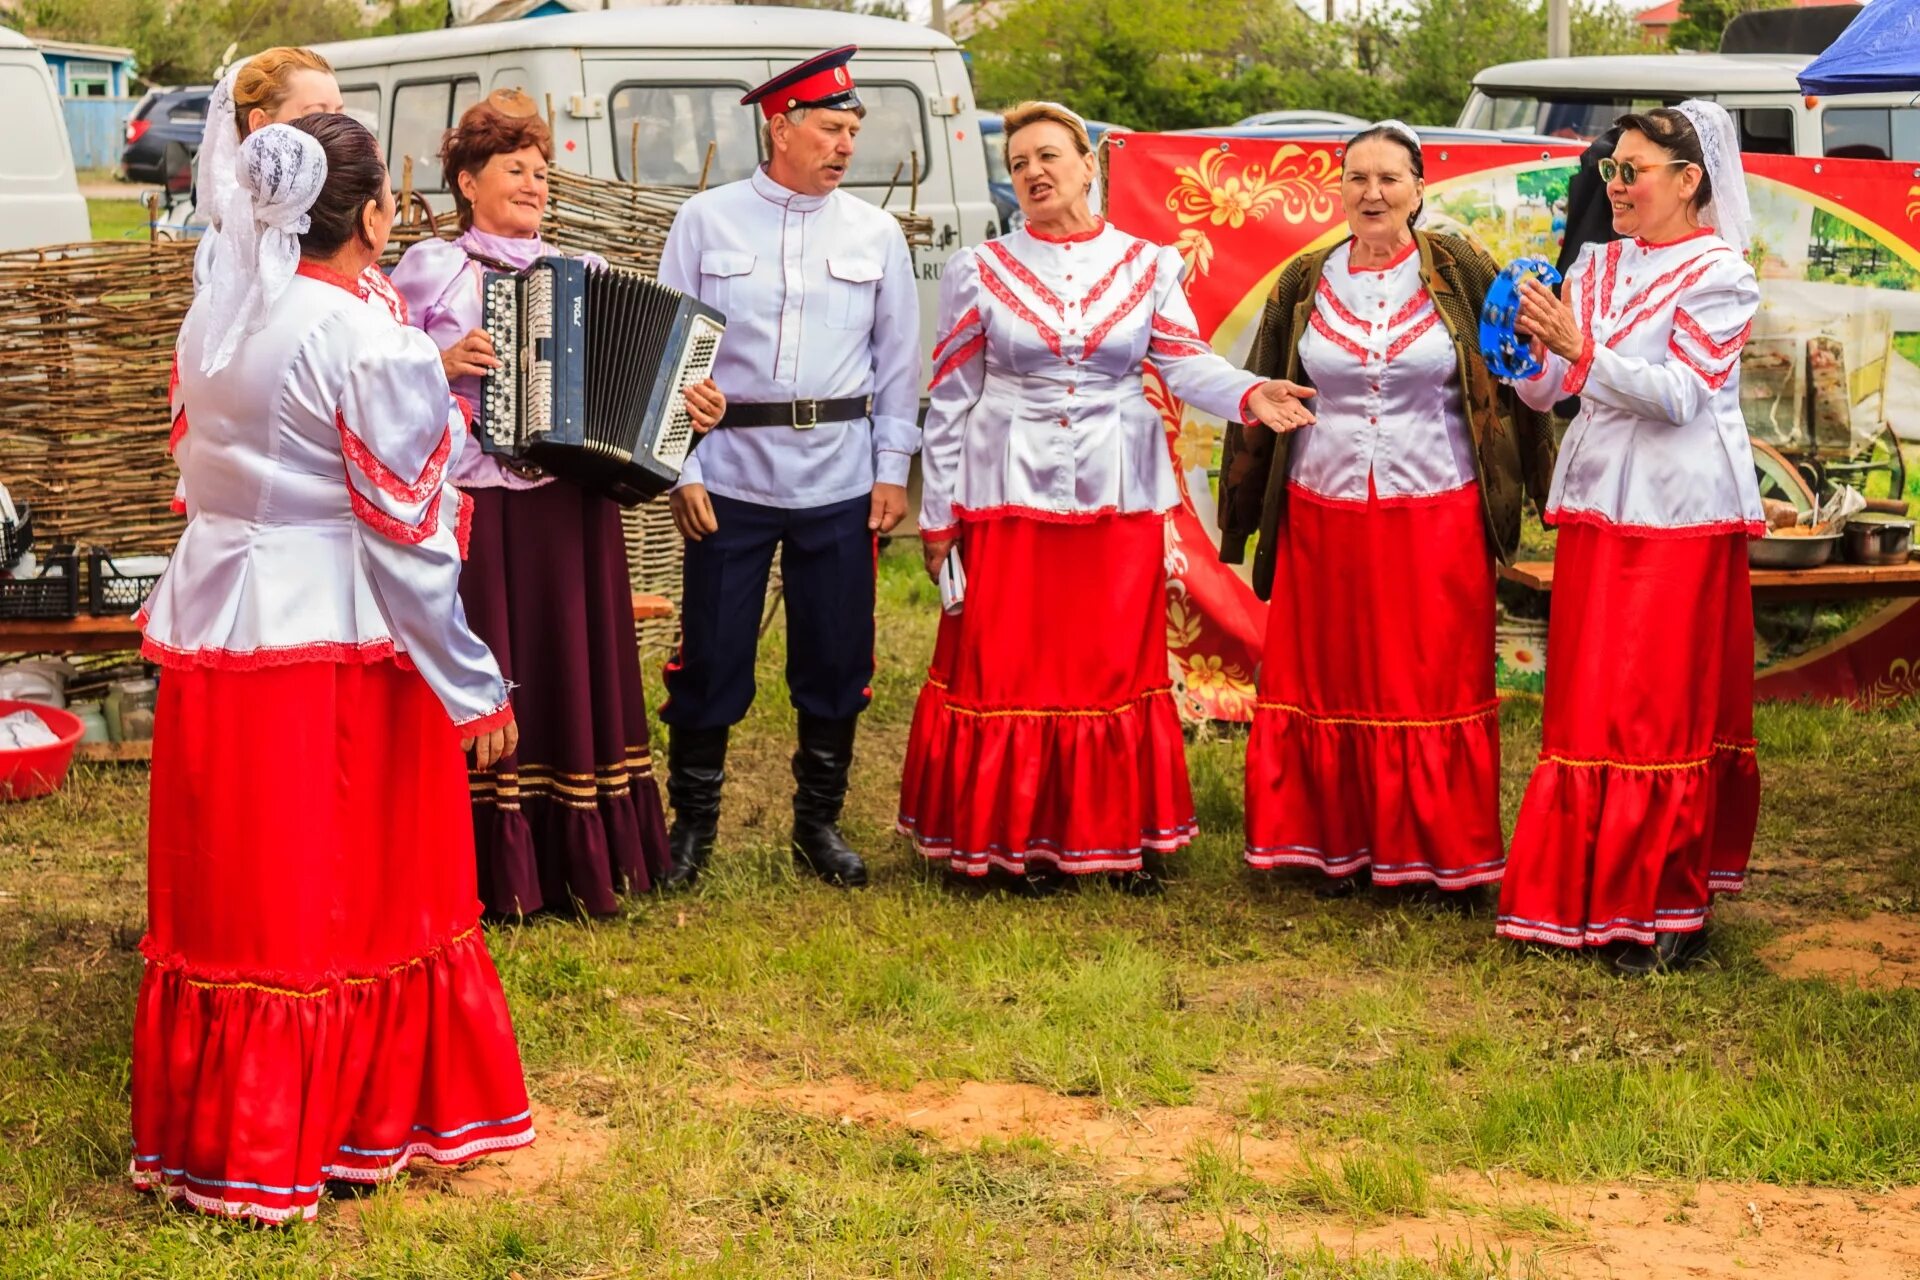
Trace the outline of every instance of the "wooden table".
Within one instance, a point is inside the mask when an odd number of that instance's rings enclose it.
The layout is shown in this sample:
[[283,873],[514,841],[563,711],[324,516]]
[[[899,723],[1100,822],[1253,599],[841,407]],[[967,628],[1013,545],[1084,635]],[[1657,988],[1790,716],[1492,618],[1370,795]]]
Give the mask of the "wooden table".
[[[1795,602],[1879,598],[1920,597],[1920,562],[1909,560],[1906,564],[1887,566],[1832,564],[1800,570],[1751,569],[1751,582],[1755,599],[1764,602]],[[1502,579],[1546,594],[1553,591],[1554,565],[1552,561],[1525,561],[1501,566],[1498,574]]]
[[[138,650],[142,635],[131,616],[99,617],[83,616],[65,620],[0,620],[0,653],[37,653],[42,652],[94,654]],[[676,611],[672,602],[661,596],[634,594],[633,614],[636,621],[668,617]]]

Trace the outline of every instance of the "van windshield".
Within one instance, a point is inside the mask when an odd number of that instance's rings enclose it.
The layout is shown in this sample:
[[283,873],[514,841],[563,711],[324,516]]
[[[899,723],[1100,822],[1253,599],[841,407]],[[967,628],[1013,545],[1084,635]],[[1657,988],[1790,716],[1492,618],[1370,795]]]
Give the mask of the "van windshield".
[[1683,96],[1662,97],[1636,96],[1630,93],[1604,94],[1561,93],[1548,94],[1533,90],[1478,87],[1471,95],[1458,122],[1459,128],[1532,133],[1585,142],[1602,135],[1621,114],[1677,104]]

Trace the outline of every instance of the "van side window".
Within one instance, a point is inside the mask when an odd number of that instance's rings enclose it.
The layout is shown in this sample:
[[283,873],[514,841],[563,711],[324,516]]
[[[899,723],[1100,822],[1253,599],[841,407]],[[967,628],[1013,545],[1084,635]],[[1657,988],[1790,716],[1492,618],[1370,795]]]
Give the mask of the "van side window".
[[929,168],[929,146],[926,133],[926,108],[917,89],[905,84],[873,84],[864,82],[859,85],[860,98],[867,109],[855,155],[845,181],[854,184],[884,187],[894,180],[897,169],[899,185],[896,208],[904,208],[912,177],[912,156],[917,154],[920,179],[924,182]]
[[388,158],[396,189],[400,186],[407,156],[413,158],[413,189],[428,192],[439,192],[447,190],[438,157],[445,132],[456,118],[456,113],[480,98],[477,78],[407,83],[394,88]]
[[1897,108],[1828,108],[1822,115],[1823,152],[1827,157],[1890,160],[1905,162],[1920,161],[1920,107]]
[[1738,127],[1741,151],[1745,153],[1785,155],[1794,154],[1794,113],[1789,107],[1744,108],[1732,112]]
[[715,146],[714,160],[707,177],[709,187],[749,177],[759,161],[758,110],[740,105],[739,99],[752,86],[701,84],[626,84],[612,94],[610,112],[616,173],[621,179],[653,185],[698,186],[710,142]]
[[377,86],[357,86],[342,88],[344,112],[365,126],[378,137],[380,131],[381,89]]

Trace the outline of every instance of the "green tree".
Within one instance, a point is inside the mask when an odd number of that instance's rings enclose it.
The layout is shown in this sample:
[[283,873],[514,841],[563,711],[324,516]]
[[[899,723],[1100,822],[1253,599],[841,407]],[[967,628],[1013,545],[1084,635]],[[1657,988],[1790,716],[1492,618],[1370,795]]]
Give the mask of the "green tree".
[[17,19],[26,30],[51,37],[132,47],[139,76],[149,84],[183,84],[210,80],[225,49],[232,43],[243,53],[277,45],[306,45],[348,38],[366,33],[360,9],[352,0],[220,0],[198,7],[161,0],[22,0]]
[[1734,17],[1758,10],[1788,7],[1793,0],[1681,0],[1678,19],[1668,32],[1668,45],[1677,50],[1713,51],[1718,49],[1723,30]]
[[370,34],[378,36],[402,34],[441,29],[449,23],[449,5],[446,0],[395,0],[390,10],[373,25]]

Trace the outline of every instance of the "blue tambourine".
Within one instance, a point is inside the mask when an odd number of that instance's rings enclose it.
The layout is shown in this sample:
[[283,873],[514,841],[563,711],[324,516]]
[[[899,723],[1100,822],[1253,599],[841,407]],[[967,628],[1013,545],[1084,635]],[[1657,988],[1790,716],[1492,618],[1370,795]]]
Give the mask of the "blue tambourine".
[[1530,342],[1516,333],[1515,323],[1519,312],[1520,285],[1527,277],[1534,276],[1550,287],[1561,282],[1561,276],[1553,265],[1541,258],[1522,258],[1514,261],[1494,280],[1488,291],[1481,313],[1479,329],[1479,342],[1482,355],[1489,369],[1501,378],[1516,381],[1532,377],[1540,372],[1542,366],[1533,358]]

